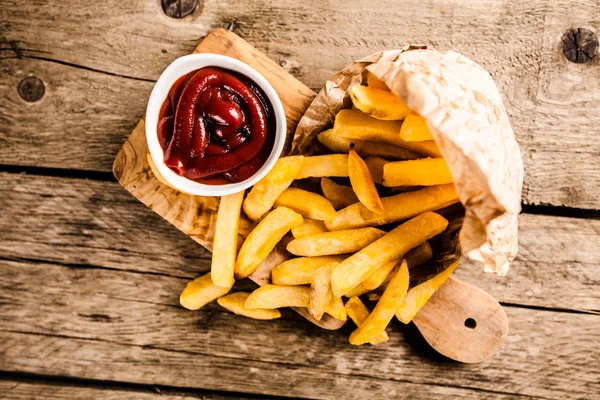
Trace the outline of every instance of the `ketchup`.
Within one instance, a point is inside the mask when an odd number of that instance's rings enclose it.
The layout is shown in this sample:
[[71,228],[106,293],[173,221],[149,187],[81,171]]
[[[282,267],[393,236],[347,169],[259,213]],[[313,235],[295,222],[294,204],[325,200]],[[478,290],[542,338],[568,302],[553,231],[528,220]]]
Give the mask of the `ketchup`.
[[262,90],[250,79],[232,71],[215,67],[206,67],[189,73],[179,78],[172,86],[160,109],[157,130],[158,138],[164,152],[164,162],[168,167],[179,175],[201,183],[215,185],[245,181],[264,165],[273,148],[276,124],[272,105]]

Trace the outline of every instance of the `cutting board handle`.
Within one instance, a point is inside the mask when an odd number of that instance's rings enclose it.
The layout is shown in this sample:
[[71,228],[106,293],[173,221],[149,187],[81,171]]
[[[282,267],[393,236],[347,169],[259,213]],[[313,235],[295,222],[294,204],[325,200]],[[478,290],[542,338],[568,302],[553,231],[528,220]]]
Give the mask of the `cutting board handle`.
[[451,277],[431,298],[415,317],[413,321],[427,342],[437,351],[445,356],[457,361],[465,363],[475,363],[484,361],[495,353],[508,334],[508,319],[502,307],[494,298],[485,291]]

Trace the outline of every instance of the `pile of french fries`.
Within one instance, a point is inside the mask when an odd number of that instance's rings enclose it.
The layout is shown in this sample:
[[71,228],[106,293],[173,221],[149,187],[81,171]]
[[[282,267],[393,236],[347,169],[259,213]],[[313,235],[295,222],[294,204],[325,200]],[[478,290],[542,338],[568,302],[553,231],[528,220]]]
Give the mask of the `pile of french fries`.
[[[297,155],[280,158],[272,170],[249,191],[222,197],[217,216],[211,272],[189,283],[179,298],[185,308],[196,310],[216,299],[219,305],[234,313],[256,319],[274,319],[280,317],[279,309],[285,307],[304,307],[315,320],[322,320],[324,313],[344,322],[349,316],[358,327],[350,336],[350,344],[381,343],[389,340],[385,329],[395,315],[402,323],[409,323],[433,294],[448,278],[457,266],[458,260],[439,273],[411,285],[411,276],[436,256],[429,241],[446,230],[449,222],[437,212],[458,202],[451,174],[423,118],[412,111],[380,81],[368,73],[365,85],[354,85],[348,90],[354,108],[341,110],[336,116],[333,127],[320,133],[318,139],[326,154],[310,156]],[[229,293],[236,280],[251,276],[283,239],[292,258],[276,266],[271,273],[271,282],[250,293],[241,292]],[[238,247],[238,226],[242,212],[257,225]],[[299,184],[300,180],[319,183],[320,190],[311,191],[300,188],[310,186]],[[371,311],[363,301],[374,304]]]

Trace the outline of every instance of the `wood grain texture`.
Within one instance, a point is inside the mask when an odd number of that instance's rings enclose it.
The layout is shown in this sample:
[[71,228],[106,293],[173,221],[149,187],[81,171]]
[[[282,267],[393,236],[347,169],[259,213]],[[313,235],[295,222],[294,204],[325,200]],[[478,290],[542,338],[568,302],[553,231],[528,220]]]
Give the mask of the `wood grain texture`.
[[[569,63],[560,52],[560,39],[566,28],[582,26],[598,30],[599,5],[595,0],[561,0],[550,3],[539,0],[524,3],[515,0],[450,2],[438,0],[424,4],[418,1],[361,0],[343,4],[338,0],[312,7],[290,0],[269,0],[249,2],[207,0],[192,16],[178,20],[165,17],[158,2],[135,1],[127,2],[107,1],[82,9],[75,0],[61,2],[41,1],[32,15],[22,8],[20,2],[4,1],[2,9],[0,100],[7,105],[0,113],[0,142],[7,151],[0,151],[0,163],[99,170],[108,171],[112,160],[130,130],[143,114],[152,82],[174,58],[191,52],[201,37],[211,29],[235,21],[235,31],[310,87],[319,88],[326,78],[353,60],[378,50],[398,47],[407,42],[430,44],[439,49],[454,49],[478,61],[490,71],[504,95],[505,103],[523,153],[526,169],[523,201],[528,204],[545,204],[594,209],[600,209],[598,190],[600,183],[600,146],[596,139],[600,133],[600,59],[584,64]],[[46,95],[38,103],[24,104],[16,90],[17,81],[31,73],[50,82]],[[93,16],[84,32],[79,27],[81,17]],[[74,143],[68,154],[59,143]],[[43,27],[45,41],[39,42],[37,32]],[[31,143],[43,149],[43,153],[32,151]]]
[[[198,245],[135,199],[115,182],[108,182],[0,173],[0,233],[0,254],[8,258],[40,260],[77,266],[97,266],[149,274],[160,274],[191,279],[209,270],[210,253]],[[479,267],[464,264],[457,269],[456,276],[486,291],[499,301],[506,303],[587,311],[593,310],[600,311],[600,295],[597,290],[600,280],[600,249],[597,244],[600,227],[600,220],[524,214],[520,216],[520,250],[507,278],[503,278],[484,273]]]
[[119,380],[136,383],[314,398],[426,398],[431,395],[476,398],[517,394],[562,399],[586,398],[599,391],[600,370],[595,362],[600,355],[597,332],[600,327],[600,319],[597,315],[508,308],[507,313],[511,323],[511,334],[496,356],[480,364],[461,365],[450,362],[429,351],[414,330],[396,323],[389,330],[390,342],[383,346],[352,347],[346,343],[350,328],[333,332],[319,329],[291,314],[280,320],[266,322],[247,319],[222,311],[214,304],[197,312],[189,312],[176,305],[178,292],[185,283],[185,279],[161,276],[149,280],[146,275],[130,272],[0,260],[3,273],[0,277],[3,301],[0,305],[2,328],[0,369],[40,374],[51,372],[56,375],[105,380]]

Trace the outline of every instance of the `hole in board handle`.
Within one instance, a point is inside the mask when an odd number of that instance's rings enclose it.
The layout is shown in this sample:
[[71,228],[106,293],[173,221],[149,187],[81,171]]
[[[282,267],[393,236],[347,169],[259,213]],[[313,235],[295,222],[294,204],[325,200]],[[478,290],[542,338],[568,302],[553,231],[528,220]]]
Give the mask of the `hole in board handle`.
[[476,321],[475,320],[471,318],[467,318],[464,323],[465,327],[469,328],[470,329],[475,329],[477,325]]

